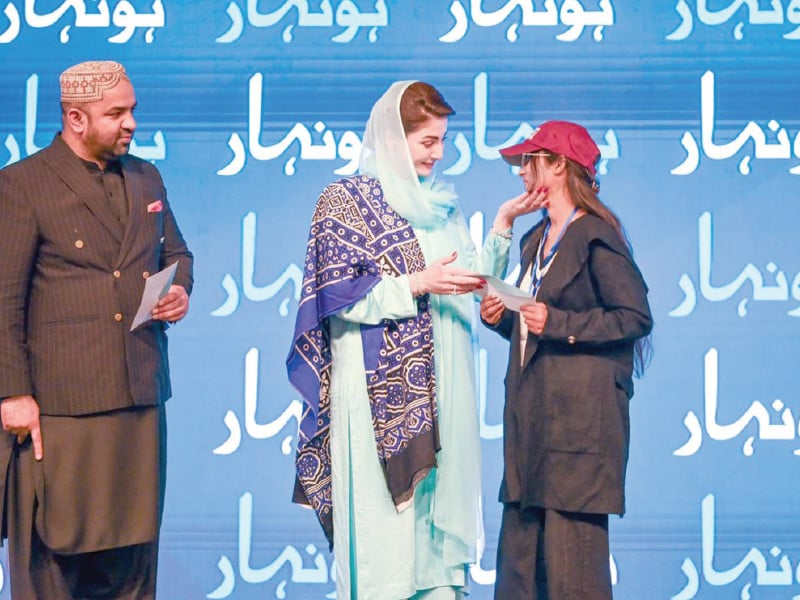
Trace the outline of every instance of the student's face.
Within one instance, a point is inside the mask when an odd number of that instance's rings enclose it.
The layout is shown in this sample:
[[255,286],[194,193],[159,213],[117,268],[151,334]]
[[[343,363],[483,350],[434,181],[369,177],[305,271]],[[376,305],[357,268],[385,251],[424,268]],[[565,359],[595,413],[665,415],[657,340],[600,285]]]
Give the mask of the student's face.
[[521,165],[519,173],[523,180],[525,189],[529,192],[541,187],[551,187],[552,183],[552,175],[555,164],[550,162],[548,153],[541,151],[528,153],[522,155]]
[[412,132],[408,133],[406,137],[412,161],[416,174],[420,177],[426,177],[431,174],[435,165],[443,156],[444,141],[448,124],[448,117],[431,117],[418,128]]

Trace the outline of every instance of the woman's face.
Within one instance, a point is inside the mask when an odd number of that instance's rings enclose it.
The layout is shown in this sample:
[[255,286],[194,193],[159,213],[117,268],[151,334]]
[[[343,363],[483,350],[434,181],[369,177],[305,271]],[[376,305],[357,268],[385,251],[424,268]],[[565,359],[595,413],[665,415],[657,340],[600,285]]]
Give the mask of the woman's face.
[[443,157],[444,140],[448,124],[448,117],[430,117],[417,129],[407,134],[406,138],[416,174],[420,177],[426,177],[430,175],[436,163]]

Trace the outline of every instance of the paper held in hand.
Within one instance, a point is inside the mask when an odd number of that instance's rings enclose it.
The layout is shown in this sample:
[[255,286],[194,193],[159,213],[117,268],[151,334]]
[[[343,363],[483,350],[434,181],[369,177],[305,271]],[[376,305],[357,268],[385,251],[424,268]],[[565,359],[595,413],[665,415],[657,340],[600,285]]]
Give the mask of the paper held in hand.
[[534,300],[528,293],[515,287],[492,275],[478,275],[482,278],[487,281],[487,285],[474,291],[481,299],[487,295],[493,295],[499,297],[507,309],[519,312],[521,306],[528,304],[532,304]]
[[148,321],[152,318],[151,313],[160,299],[164,297],[168,292],[174,278],[178,263],[178,260],[176,262],[162,270],[148,277],[145,281],[145,287],[139,307],[129,330],[132,331],[142,324]]

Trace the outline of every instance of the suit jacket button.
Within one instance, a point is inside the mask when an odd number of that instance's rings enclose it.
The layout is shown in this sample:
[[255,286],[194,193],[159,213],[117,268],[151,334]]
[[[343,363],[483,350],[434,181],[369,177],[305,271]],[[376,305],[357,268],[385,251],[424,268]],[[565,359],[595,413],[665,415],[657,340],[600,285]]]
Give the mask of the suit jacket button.
[[120,278],[121,276],[121,274],[119,270],[114,270],[113,273],[114,278]]
[[114,317],[115,321],[120,322],[122,321],[123,317],[122,313],[115,313]]
[[76,248],[80,249],[83,248],[84,244],[85,243],[81,240],[76,240],[74,244]]
[[567,338],[568,345],[569,344],[574,344],[576,343],[576,339],[575,336],[571,335]]
[[142,277],[145,279],[147,279],[150,275],[149,271],[145,271],[142,273]]

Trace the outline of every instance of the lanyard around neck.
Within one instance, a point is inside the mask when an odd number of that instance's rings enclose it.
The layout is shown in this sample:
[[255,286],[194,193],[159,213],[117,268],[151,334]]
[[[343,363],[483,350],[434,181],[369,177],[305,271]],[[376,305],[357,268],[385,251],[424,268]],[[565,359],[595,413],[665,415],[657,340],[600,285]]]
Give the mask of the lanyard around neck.
[[547,273],[560,245],[562,239],[565,234],[567,228],[574,218],[579,208],[575,206],[562,227],[555,241],[549,250],[546,256],[542,256],[544,247],[552,221],[548,218],[541,238],[536,253],[534,264],[532,270],[530,291],[533,298],[535,299],[538,293],[543,277]]

